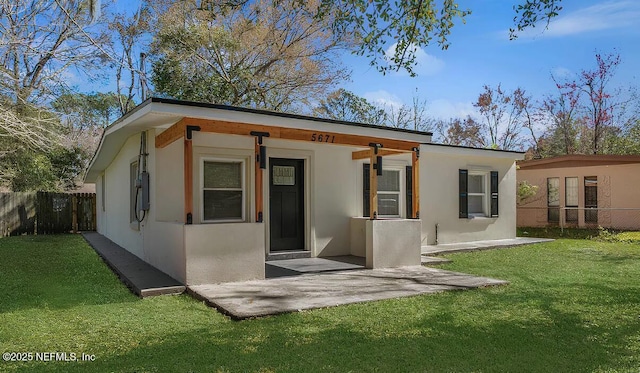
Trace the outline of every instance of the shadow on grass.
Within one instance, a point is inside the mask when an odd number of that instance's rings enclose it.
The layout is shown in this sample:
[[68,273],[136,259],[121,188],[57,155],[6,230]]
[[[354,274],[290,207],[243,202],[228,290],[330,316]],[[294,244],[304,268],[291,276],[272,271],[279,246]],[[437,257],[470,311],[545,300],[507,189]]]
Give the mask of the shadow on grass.
[[124,354],[109,356],[98,356],[96,362],[31,365],[46,371],[84,372],[91,371],[291,371],[475,371],[492,372],[541,371],[583,372],[619,366],[618,357],[623,354],[626,337],[638,332],[636,327],[624,326],[605,340],[599,338],[609,332],[606,327],[588,325],[576,314],[555,309],[552,298],[542,304],[546,318],[545,322],[502,320],[495,320],[485,323],[461,323],[453,297],[450,311],[444,306],[441,313],[420,318],[397,333],[387,333],[346,322],[327,325],[322,317],[304,321],[301,315],[290,315],[221,325],[217,330],[199,328],[189,332],[166,335],[162,338],[140,340],[140,346]]
[[0,239],[0,279],[0,293],[2,297],[0,304],[0,313],[35,308],[63,309],[81,305],[132,302],[137,300],[79,235],[53,235],[46,236],[11,237]]

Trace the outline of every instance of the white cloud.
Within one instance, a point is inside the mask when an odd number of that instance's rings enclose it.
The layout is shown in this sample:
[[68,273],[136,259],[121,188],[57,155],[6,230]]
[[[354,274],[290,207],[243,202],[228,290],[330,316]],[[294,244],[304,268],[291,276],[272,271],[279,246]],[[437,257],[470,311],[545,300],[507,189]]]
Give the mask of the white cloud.
[[574,72],[567,68],[560,66],[558,66],[551,69],[551,73],[554,78],[559,79],[570,78],[574,76]]
[[539,24],[538,27],[525,30],[519,34],[519,38],[558,37],[611,29],[618,29],[632,27],[637,29],[637,21],[640,17],[640,2],[636,1],[622,0],[616,0],[614,1],[607,1],[571,12],[566,14],[560,13],[561,15],[551,20],[548,29],[544,30],[545,24]]
[[[427,53],[421,48],[413,44],[409,47],[416,54],[416,64],[413,70],[419,75],[434,75],[444,69],[445,63],[440,59]],[[395,53],[397,43],[393,43],[385,52],[386,61],[391,61],[391,59]],[[405,70],[401,69],[398,73],[406,75],[408,74]]]
[[438,99],[430,102],[428,112],[430,116],[439,119],[447,120],[451,118],[465,118],[470,115],[473,116],[477,116],[478,112],[471,102],[453,102],[443,99]]
[[[471,102],[454,102],[444,99],[438,99],[427,102],[427,115],[436,119],[440,119],[447,120],[451,118],[465,118],[468,116],[477,116],[480,114]],[[405,104],[399,97],[385,90],[365,92],[362,96],[370,102],[383,108],[388,109],[398,109]]]
[[387,108],[400,108],[403,104],[402,100],[397,96],[392,94],[385,90],[378,90],[364,93],[363,97],[370,102],[379,106]]

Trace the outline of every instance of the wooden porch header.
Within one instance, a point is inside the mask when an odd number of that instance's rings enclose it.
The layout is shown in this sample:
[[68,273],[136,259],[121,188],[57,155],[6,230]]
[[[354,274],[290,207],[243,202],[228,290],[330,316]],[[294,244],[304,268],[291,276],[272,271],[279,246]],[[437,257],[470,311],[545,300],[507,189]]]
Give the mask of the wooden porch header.
[[[184,175],[186,224],[192,223],[193,198],[193,152],[191,136],[192,131],[249,136],[255,137],[256,132],[266,134],[271,138],[358,147],[367,147],[368,149],[352,152],[352,160],[370,158],[370,219],[377,219],[377,172],[373,171],[377,165],[379,157],[404,153],[412,153],[412,208],[412,218],[419,218],[419,165],[418,160],[420,143],[411,141],[314,130],[252,124],[247,123],[185,117],[155,137],[155,148],[163,148],[184,137]],[[261,222],[263,217],[263,204],[262,187],[263,179],[262,170],[259,166],[260,147],[256,138],[255,154],[256,166],[255,184],[256,192],[256,222]]]
[[298,141],[302,141],[361,147],[368,147],[372,143],[381,144],[384,149],[400,150],[409,152],[420,146],[418,142],[382,138],[322,131],[251,124],[247,123],[185,117],[163,132],[156,136],[156,148],[162,148],[185,136],[187,126],[195,126],[200,127],[200,131],[204,132],[239,135],[251,136],[251,132],[266,132],[270,134],[269,138],[274,138]]

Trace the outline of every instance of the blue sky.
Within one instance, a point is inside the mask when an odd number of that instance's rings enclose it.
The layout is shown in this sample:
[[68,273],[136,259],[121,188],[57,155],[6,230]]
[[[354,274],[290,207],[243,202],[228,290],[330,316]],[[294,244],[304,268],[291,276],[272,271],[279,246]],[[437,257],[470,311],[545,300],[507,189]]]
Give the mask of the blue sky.
[[444,52],[435,44],[420,51],[420,59],[417,77],[411,77],[405,72],[397,72],[384,76],[371,67],[365,58],[345,55],[345,63],[353,69],[352,80],[343,87],[369,100],[392,105],[409,104],[417,88],[417,96],[427,100],[431,116],[446,118],[471,114],[475,111],[472,105],[485,84],[493,86],[501,83],[503,88],[510,90],[521,87],[535,98],[554,91],[555,87],[550,77],[552,73],[556,76],[570,78],[583,69],[595,68],[595,52],[608,53],[618,51],[622,60],[611,86],[638,86],[640,75],[640,0],[626,0],[597,1],[589,0],[562,0],[563,9],[559,17],[552,20],[547,31],[543,31],[543,27],[537,27],[521,34],[518,40],[510,41],[508,35],[515,14],[511,6],[520,0],[467,0],[458,2],[461,9],[470,8],[473,13],[466,18],[466,24],[457,23],[449,39],[452,45]]
[[[526,0],[459,0],[459,8],[472,10],[472,14],[466,17],[466,23],[457,22],[449,39],[451,46],[444,52],[435,44],[419,51],[418,77],[411,77],[403,71],[383,75],[369,65],[368,59],[344,53],[344,64],[352,70],[351,81],[340,85],[373,102],[385,105],[411,104],[413,94],[427,100],[429,115],[445,119],[474,113],[473,103],[485,84],[496,87],[500,82],[503,88],[510,90],[521,87],[536,99],[555,91],[550,74],[570,79],[583,69],[595,68],[595,52],[606,53],[619,52],[622,61],[611,86],[640,86],[640,0],[563,0],[560,16],[552,20],[547,31],[538,26],[521,34],[518,40],[510,41],[508,35],[514,16],[513,5]],[[138,0],[116,0],[117,8],[134,11],[138,7]]]

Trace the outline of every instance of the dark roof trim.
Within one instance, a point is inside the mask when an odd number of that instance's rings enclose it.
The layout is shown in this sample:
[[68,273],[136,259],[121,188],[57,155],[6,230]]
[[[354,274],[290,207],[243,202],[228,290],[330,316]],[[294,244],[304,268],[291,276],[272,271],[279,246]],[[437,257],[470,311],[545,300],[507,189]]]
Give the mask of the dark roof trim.
[[103,131],[103,137],[106,130],[116,125],[124,120],[153,102],[153,98],[149,98],[136,106],[132,109],[116,120],[109,125],[105,128],[105,131]]
[[[187,101],[165,98],[153,97],[148,99],[136,107],[132,112],[141,107],[151,102],[176,105],[216,109],[273,116],[294,119],[337,124],[380,129],[421,135],[432,136],[432,132],[419,131],[407,129],[361,123],[330,119],[326,119],[303,115],[248,108],[208,103]],[[125,118],[130,112],[121,119]]]
[[611,164],[640,163],[640,155],[594,155],[573,154],[569,155],[565,155],[547,158],[518,161],[518,165],[522,168],[556,164],[566,162],[577,162]]
[[447,147],[454,148],[458,148],[474,150],[478,150],[489,151],[505,153],[521,154],[525,154],[527,152],[521,151],[515,151],[498,149],[486,148],[480,148],[467,146],[455,145],[448,144],[432,143],[428,143],[424,145],[433,146]]

